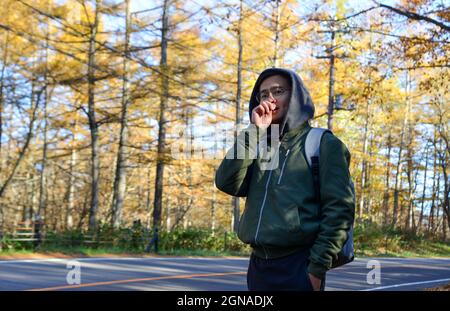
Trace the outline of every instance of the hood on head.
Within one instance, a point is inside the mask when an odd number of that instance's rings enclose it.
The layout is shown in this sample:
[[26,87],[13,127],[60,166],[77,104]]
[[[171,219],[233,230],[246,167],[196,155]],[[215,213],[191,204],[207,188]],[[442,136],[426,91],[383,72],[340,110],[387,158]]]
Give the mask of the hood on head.
[[259,76],[254,86],[250,99],[249,116],[251,121],[251,115],[252,111],[258,104],[256,97],[263,80],[270,76],[277,75],[281,75],[287,78],[291,84],[291,96],[287,112],[280,126],[280,136],[292,129],[296,128],[305,122],[313,118],[315,109],[311,97],[302,80],[295,72],[289,69],[277,68],[270,68],[263,71]]

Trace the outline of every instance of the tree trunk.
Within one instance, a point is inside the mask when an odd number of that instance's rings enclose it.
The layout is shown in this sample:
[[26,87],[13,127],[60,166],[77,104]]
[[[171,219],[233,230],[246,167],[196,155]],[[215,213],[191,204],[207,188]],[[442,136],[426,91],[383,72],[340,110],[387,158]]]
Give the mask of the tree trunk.
[[[40,90],[37,94],[37,98],[34,105],[33,110],[30,117],[30,122],[28,127],[28,131],[26,135],[25,142],[21,149],[20,149],[18,158],[15,162],[11,171],[8,176],[0,187],[0,202],[2,201],[3,196],[11,183],[20,165],[24,158],[29,146],[31,139],[33,136],[34,124],[36,120],[38,107],[43,90]],[[5,219],[5,215],[4,204],[0,203],[0,232],[4,232]],[[33,91],[32,89],[31,106],[33,106]]]
[[[171,208],[171,204],[170,195],[166,195],[165,198],[166,207],[165,211],[166,215],[166,229],[167,231],[171,231],[171,213],[172,215]],[[167,193],[171,194],[171,188],[172,182],[171,184],[172,174],[169,166],[167,169],[168,185],[168,191]],[[188,165],[188,169],[190,168]]]
[[[213,236],[216,228],[216,211],[218,203],[217,200],[217,189],[215,185],[215,181],[213,177],[212,185],[212,189],[213,193],[211,203],[211,221],[210,228],[212,232]],[[220,135],[214,135],[214,156],[216,157],[218,153],[218,136]],[[219,123],[218,117],[216,114],[215,132],[217,133],[219,132],[217,126],[218,122]],[[216,106],[216,111],[220,112],[219,111],[219,104],[217,101]],[[217,169],[215,166],[214,169],[214,177],[216,174]]]
[[112,226],[115,228],[119,228],[121,224],[122,220],[123,207],[126,187],[126,176],[127,154],[128,132],[128,108],[130,99],[129,95],[130,79],[130,73],[129,58],[130,54],[129,50],[130,32],[131,17],[130,14],[130,0],[125,0],[126,14],[125,48],[125,56],[123,59],[123,78],[122,101],[121,124],[119,144],[114,185],[113,193],[112,214]]
[[[450,225],[450,191],[449,178],[447,168],[448,168],[449,158],[450,155],[447,143],[447,138],[444,136],[442,128],[445,124],[442,124],[442,115],[440,115],[440,124],[438,125],[439,141],[439,148],[437,148],[437,153],[439,157],[439,164],[442,169],[444,186],[443,192],[442,209],[443,212],[442,221],[444,240],[446,239],[446,226],[448,225],[450,229]],[[439,211],[436,216],[439,217]],[[439,193],[439,185],[437,193]],[[444,147],[443,144],[447,144]],[[438,186],[439,184],[439,178],[438,180]]]
[[433,181],[431,199],[432,199],[429,219],[428,226],[428,233],[434,232],[434,216],[436,192],[436,182],[439,173],[437,171],[438,168],[437,163],[437,147],[436,134],[437,136],[436,130],[436,126],[434,126],[433,137]]
[[46,218],[47,192],[47,154],[48,122],[48,106],[50,94],[48,87],[48,56],[49,34],[49,30],[50,24],[47,16],[46,21],[46,30],[44,60],[45,64],[44,75],[44,91],[43,114],[44,121],[43,138],[43,147],[41,163],[40,185],[39,194],[39,206],[37,215],[40,217]]
[[151,226],[151,216],[150,218],[151,212],[151,170],[151,166],[150,164],[147,170],[147,187],[146,206],[146,211],[148,212],[147,227],[150,228]]
[[74,198],[75,190],[75,168],[77,160],[77,152],[75,142],[75,136],[77,132],[77,127],[78,123],[77,121],[77,117],[75,117],[74,128],[74,132],[72,136],[72,140],[71,153],[69,168],[69,180],[67,198],[67,202],[66,215],[65,219],[66,229],[68,230],[72,229],[73,225]]
[[86,195],[84,198],[81,215],[80,216],[77,227],[77,230],[81,230],[83,226],[83,222],[88,212],[88,198]]
[[388,223],[388,219],[389,199],[390,175],[390,170],[391,164],[390,166],[391,148],[392,150],[391,141],[391,128],[389,129],[388,140],[388,152],[386,156],[386,173],[385,188],[383,198],[383,209],[384,213],[383,222],[383,227],[386,227]]
[[328,120],[327,125],[328,128],[331,132],[333,129],[333,125],[334,103],[334,94],[335,72],[335,56],[333,52],[333,51],[335,44],[335,31],[331,31],[331,42],[329,59],[330,59],[329,83],[329,89],[328,108],[327,112],[328,116]]
[[36,196],[35,194],[36,192],[34,188],[35,188],[34,164],[34,159],[32,154],[31,153],[28,159],[29,159],[29,163],[31,163],[33,167],[33,169],[29,170],[27,174],[27,201],[26,208],[24,214],[23,221],[29,223],[33,218],[33,214],[36,206],[35,201]]
[[88,62],[88,112],[89,124],[91,139],[91,201],[89,213],[89,230],[94,232],[97,227],[97,217],[99,201],[99,180],[100,170],[99,147],[98,123],[96,119],[95,102],[95,65],[96,43],[96,38],[98,30],[99,19],[101,0],[96,0],[94,22],[91,26],[91,30],[89,43]]
[[[273,67],[278,67],[279,65],[279,58],[278,54],[280,39],[280,4],[281,0],[275,0],[275,8],[273,13],[274,15],[274,23],[275,21],[274,30],[275,34],[274,43]],[[241,1],[241,12],[242,10],[242,0]]]
[[442,218],[442,240],[445,241],[447,237],[447,229],[446,231],[447,224],[446,217],[447,217],[444,207],[444,205],[442,205],[443,209]]
[[212,232],[214,232],[216,228],[216,190],[213,181],[213,187],[212,191],[213,191],[211,203],[211,223],[210,228]]
[[393,218],[393,223],[392,221],[393,226],[396,226],[398,218],[399,200],[399,189],[400,185],[399,183],[401,178],[402,162],[402,158],[403,144],[405,132],[408,124],[409,112],[410,108],[409,89],[409,73],[407,70],[406,75],[406,111],[402,127],[400,139],[397,167],[396,171],[395,184],[394,195]]
[[425,155],[425,168],[423,182],[423,187],[421,203],[421,210],[418,223],[418,233],[422,229],[424,212],[425,193],[426,189],[427,174],[428,168],[429,147],[427,144]]
[[394,193],[393,212],[393,216],[392,225],[395,227],[397,223],[398,218],[399,198],[399,193],[401,174],[402,170],[401,155],[401,149],[403,148],[400,148],[399,156],[399,160],[397,164],[396,174],[395,181]]
[[154,229],[159,229],[161,222],[162,199],[163,193],[164,163],[164,155],[166,146],[165,137],[165,133],[166,121],[165,112],[168,100],[169,86],[167,59],[168,38],[169,24],[169,0],[164,0],[163,9],[161,39],[161,54],[160,67],[162,76],[161,77],[161,83],[162,95],[160,99],[159,124],[157,159],[155,182],[154,209],[153,212],[153,223]]
[[2,148],[2,144],[3,124],[3,120],[4,98],[4,93],[5,77],[5,73],[7,65],[8,56],[9,42],[9,31],[6,31],[5,38],[5,42],[3,51],[2,64],[2,68],[0,74],[0,172],[1,174],[3,165]]
[[[191,207],[193,202],[193,174],[192,170],[191,165],[188,165],[186,169],[187,179],[189,190],[188,200],[185,206],[182,204],[185,207],[181,209],[180,219],[177,220],[177,224],[174,224],[174,226],[179,224],[178,223],[181,219],[185,218],[187,213]],[[194,129],[193,120],[191,117],[191,109],[189,108],[187,109],[186,118],[186,127],[189,128],[189,138],[190,142],[189,143],[192,149],[193,147],[194,149]],[[186,222],[186,226],[188,224],[187,220]]]
[[45,99],[43,105],[44,118],[43,141],[43,148],[41,162],[40,182],[39,195],[39,201],[38,216],[46,218],[47,193],[47,147],[48,117],[47,113],[48,99],[48,95],[47,86],[44,86],[45,90]]
[[[450,184],[448,172],[448,168],[450,161],[450,147],[448,142],[449,140],[446,135],[445,128],[445,124],[443,120],[443,114],[446,113],[440,110],[439,115],[440,127],[439,125],[440,144],[440,148],[441,152],[439,152],[440,156],[440,162],[443,174],[444,186],[444,192],[443,211],[446,217],[447,222],[446,223],[450,229]],[[444,145],[442,148],[442,143]]]
[[19,157],[13,165],[13,167],[10,173],[0,188],[0,199],[2,198],[5,192],[10,184],[18,169],[25,156],[26,151],[28,150],[29,144],[33,135],[34,124],[36,120],[38,107],[43,90],[40,90],[37,94],[37,98],[30,117],[30,122],[28,127],[28,131],[26,136],[24,144],[19,152]]
[[[56,209],[54,205],[47,210],[49,211],[46,210],[44,215],[48,215],[48,214],[52,215],[50,217],[46,216],[49,222],[50,220],[52,224],[52,231],[54,232],[58,231],[63,228],[63,223],[60,218],[61,212],[60,214],[60,208]],[[48,180],[53,181],[53,185],[55,185],[56,178],[55,175],[55,171],[53,167],[49,167],[48,170],[47,174],[48,176]],[[49,187],[48,196],[50,201],[53,202],[57,202],[55,193],[54,188],[55,187]],[[58,224],[60,224],[59,228]]]
[[418,171],[416,171],[414,175],[413,183],[414,185],[412,192],[410,196],[410,208],[411,212],[410,214],[411,216],[410,221],[412,228],[413,232],[416,232],[417,225],[416,221],[416,217],[415,214],[416,214],[414,202],[416,201],[416,197],[415,195],[417,187]]
[[[362,157],[363,155],[361,172],[360,189],[361,189],[360,194],[360,198],[358,215],[360,220],[362,219],[364,208],[366,204],[365,200],[367,176],[367,160],[366,160],[368,148],[368,139],[369,135],[368,133],[369,129],[370,117],[370,101],[369,98],[366,102],[366,115],[364,128],[363,141],[363,150]],[[367,215],[367,210],[366,213]]]
[[373,193],[373,189],[371,181],[372,176],[371,178],[372,169],[374,166],[370,160],[373,156],[374,152],[374,146],[375,140],[372,134],[371,133],[369,140],[369,147],[368,151],[369,159],[367,166],[366,182],[366,186],[369,200],[366,200],[365,211],[368,215],[372,215],[371,216],[371,220],[375,220],[372,217],[374,217],[378,222],[379,210],[375,212],[372,211],[373,202],[375,197]]
[[450,229],[450,205],[449,207],[450,201],[449,197],[450,195],[449,182],[449,178],[447,170],[448,165],[447,164],[447,158],[449,158],[445,156],[445,151],[443,151],[444,156],[442,160],[441,161],[441,165],[443,173],[444,189],[444,197],[442,206],[443,210],[443,214],[445,215],[445,219],[447,220],[447,224]]
[[439,201],[440,195],[440,173],[438,169],[437,178],[437,184],[435,193],[436,211],[436,216],[435,223],[436,221],[435,227],[432,233],[433,235],[436,234],[437,231],[439,227],[439,223],[440,205]]
[[[240,0],[240,14],[238,24],[238,51],[237,74],[237,81],[236,104],[236,126],[235,139],[241,123],[241,118],[240,114],[241,103],[242,81],[242,66],[243,54],[242,31],[243,5],[243,0]],[[233,197],[232,200],[233,211],[232,224],[232,231],[237,232],[239,228],[240,214],[240,201],[239,197]]]
[[407,150],[407,169],[408,191],[408,204],[407,215],[405,219],[405,229],[408,230],[412,225],[413,231],[414,229],[414,221],[412,220],[413,216],[413,180],[412,176],[413,172],[413,167],[412,156],[413,156],[411,148],[412,138],[412,134],[413,133],[409,132],[409,136]]

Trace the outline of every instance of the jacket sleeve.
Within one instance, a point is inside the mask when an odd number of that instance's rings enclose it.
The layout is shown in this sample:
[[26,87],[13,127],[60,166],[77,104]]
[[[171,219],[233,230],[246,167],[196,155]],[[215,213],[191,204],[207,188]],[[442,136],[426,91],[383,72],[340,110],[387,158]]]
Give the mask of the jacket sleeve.
[[319,162],[320,178],[321,222],[318,235],[310,251],[310,262],[308,268],[308,272],[323,280],[326,271],[331,268],[333,258],[335,258],[342,248],[347,238],[347,233],[350,228],[354,218],[355,206],[354,198],[351,186],[351,178],[349,170],[350,154],[347,148],[338,138],[331,134],[325,134],[322,139]]
[[[259,130],[253,123],[239,133],[233,146],[227,153],[216,172],[215,179],[216,188],[228,194],[239,197],[246,197],[248,192],[249,183],[251,178],[252,166],[256,158],[257,144],[262,136],[264,135],[264,131]],[[247,132],[248,137],[246,140],[245,138]],[[236,156],[241,152],[241,156]],[[243,157],[242,152],[245,153]],[[249,143],[253,140],[253,143]]]

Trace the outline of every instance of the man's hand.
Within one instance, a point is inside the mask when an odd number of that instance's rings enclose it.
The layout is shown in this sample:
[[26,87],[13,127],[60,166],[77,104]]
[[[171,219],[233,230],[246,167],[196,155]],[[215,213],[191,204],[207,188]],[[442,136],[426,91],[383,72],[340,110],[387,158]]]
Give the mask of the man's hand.
[[309,273],[308,274],[309,277],[314,291],[319,291],[320,289],[322,280],[313,275]]
[[276,107],[276,105],[267,101],[263,101],[257,106],[252,110],[252,114],[251,121],[253,123],[259,128],[263,130],[267,129],[270,125],[272,121],[272,112]]

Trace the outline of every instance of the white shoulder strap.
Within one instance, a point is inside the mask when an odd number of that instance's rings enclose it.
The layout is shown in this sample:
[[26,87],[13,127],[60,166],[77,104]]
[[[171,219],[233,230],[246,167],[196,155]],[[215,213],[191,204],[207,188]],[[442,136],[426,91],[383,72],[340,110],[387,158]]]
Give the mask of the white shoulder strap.
[[311,158],[315,156],[319,158],[320,152],[320,145],[321,139],[324,133],[330,130],[322,128],[311,128],[311,129],[307,135],[305,143],[305,155],[309,166],[310,168],[312,164],[311,162]]

